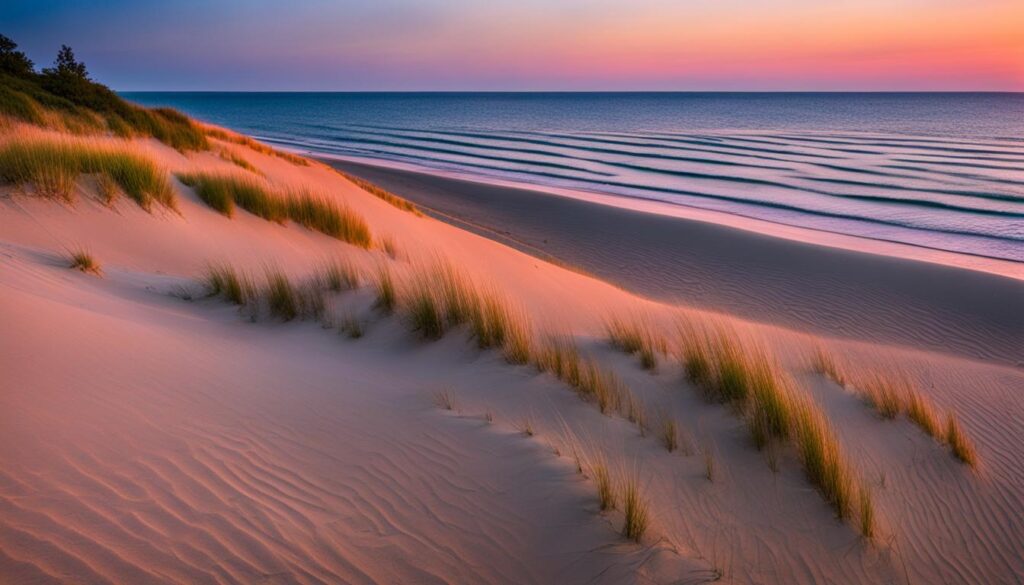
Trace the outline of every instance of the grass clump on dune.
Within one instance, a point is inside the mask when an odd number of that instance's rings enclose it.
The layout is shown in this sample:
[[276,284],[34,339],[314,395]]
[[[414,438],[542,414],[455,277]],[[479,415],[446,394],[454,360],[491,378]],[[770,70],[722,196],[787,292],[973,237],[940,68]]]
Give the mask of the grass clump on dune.
[[34,137],[30,138],[16,138],[0,145],[0,177],[6,182],[21,186],[32,186],[38,196],[59,198],[72,202],[76,182],[81,175],[96,175],[118,188],[145,210],[149,211],[155,202],[170,209],[176,209],[176,202],[166,174],[154,161],[137,153],[129,145],[115,145],[89,139],[62,139]]
[[286,199],[286,212],[289,219],[307,228],[366,249],[372,246],[372,236],[368,225],[364,219],[346,206],[340,205],[325,197],[302,192],[294,194]]
[[937,412],[932,402],[919,392],[909,390],[905,397],[905,401],[904,406],[907,417],[926,433],[934,438],[942,440],[942,432]]
[[884,419],[894,419],[903,411],[905,397],[910,394],[910,388],[907,382],[902,378],[888,378],[876,376],[863,384],[862,395],[869,405]]
[[836,383],[841,386],[846,386],[847,380],[843,370],[832,354],[825,350],[823,346],[817,346],[812,359],[812,366],[813,370],[827,377]]
[[357,288],[360,283],[360,272],[352,263],[341,259],[337,259],[323,262],[319,268],[315,278],[321,288],[334,292],[341,292],[351,290]]
[[100,264],[91,253],[84,249],[77,249],[69,254],[69,268],[75,269],[85,273],[90,273],[99,276],[103,273]]
[[220,158],[233,164],[245,170],[249,171],[258,175],[263,176],[263,173],[243,157],[232,151],[228,150],[221,150],[219,154]]
[[278,150],[257,141],[247,136],[241,135],[218,127],[210,126],[205,126],[200,128],[205,136],[236,144],[245,146],[256,152],[280,158],[298,166],[309,166],[309,161],[303,157],[290,153]]
[[950,412],[947,416],[944,437],[954,456],[962,462],[973,468],[977,466],[977,456],[975,448],[973,444],[963,431],[955,414]]
[[[841,519],[851,519],[855,504],[871,507],[871,501],[859,502],[856,475],[840,444],[830,423],[817,405],[793,391],[790,380],[772,360],[760,350],[744,347],[725,330],[719,329],[712,335],[699,335],[691,328],[683,338],[683,360],[686,365],[697,355],[698,376],[688,373],[709,400],[731,404],[745,422],[758,449],[768,446],[773,458],[776,441],[791,441],[794,445],[807,478],[818,490]],[[861,508],[862,519],[868,513]],[[693,352],[688,358],[687,347]]]
[[647,370],[656,370],[659,354],[667,354],[667,342],[664,337],[657,333],[648,321],[640,319],[627,320],[623,318],[616,317],[606,322],[605,329],[613,346],[628,354],[638,354],[641,367]]
[[647,529],[649,512],[648,505],[640,493],[639,480],[635,474],[625,480],[625,484],[623,488],[623,507],[624,521],[622,534],[627,538],[639,543]]
[[496,292],[482,289],[447,263],[441,262],[431,268],[418,272],[403,290],[403,310],[408,316],[411,328],[427,339],[439,339],[451,328],[466,324],[472,337],[481,349],[496,348],[502,350],[504,359],[511,364],[528,363],[532,352],[531,335],[531,325],[525,314],[517,310]]
[[593,479],[596,485],[600,510],[605,511],[617,508],[617,496],[612,477],[606,464],[602,458],[591,465],[590,471]]
[[335,169],[335,171],[363,190],[375,196],[393,206],[400,209],[414,214],[418,216],[422,216],[422,214],[416,206],[407,200],[396,195],[370,182],[345,172]]
[[397,305],[398,299],[394,278],[390,270],[385,266],[381,266],[378,271],[376,279],[374,283],[375,291],[375,296],[374,307],[385,314],[389,314],[393,313]]
[[195,190],[196,194],[211,208],[228,217],[233,217],[235,205],[263,219],[281,223],[289,219],[307,228],[364,248],[369,248],[372,244],[370,229],[363,218],[345,206],[339,205],[328,198],[304,192],[285,194],[278,193],[262,182],[249,177],[208,173],[189,173],[177,175],[182,182]]
[[815,405],[805,400],[794,411],[794,435],[798,453],[808,480],[815,485],[840,519],[850,518],[856,497],[854,475],[836,436],[826,417]]
[[668,452],[672,453],[678,448],[679,442],[679,435],[676,420],[666,415],[662,420],[659,435],[660,440]]
[[256,298],[256,288],[250,277],[244,273],[240,273],[233,267],[227,264],[212,265],[207,268],[204,281],[210,296],[220,296],[232,304],[244,305]]

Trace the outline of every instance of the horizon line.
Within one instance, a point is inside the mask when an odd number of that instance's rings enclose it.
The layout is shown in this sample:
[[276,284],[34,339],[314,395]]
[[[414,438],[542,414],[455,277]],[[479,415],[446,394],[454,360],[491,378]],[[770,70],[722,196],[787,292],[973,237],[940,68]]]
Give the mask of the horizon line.
[[895,89],[869,90],[852,89],[848,90],[802,90],[796,89],[774,90],[650,90],[638,89],[616,90],[494,90],[463,89],[441,90],[395,89],[369,90],[273,89],[113,89],[118,93],[290,93],[299,94],[303,93],[392,94],[453,94],[462,93],[485,94],[712,94],[999,94],[1024,95],[1024,90],[899,90]]

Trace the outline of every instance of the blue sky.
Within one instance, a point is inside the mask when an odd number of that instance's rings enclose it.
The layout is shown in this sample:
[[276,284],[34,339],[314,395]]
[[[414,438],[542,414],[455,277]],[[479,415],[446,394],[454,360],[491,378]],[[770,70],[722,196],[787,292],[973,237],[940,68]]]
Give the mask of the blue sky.
[[71,45],[96,78],[119,90],[884,90],[1024,90],[1024,3],[1019,0],[863,0],[859,2],[830,2],[818,0],[455,0],[135,1],[5,0],[0,7],[0,31],[15,39],[40,66],[48,64],[62,42]]

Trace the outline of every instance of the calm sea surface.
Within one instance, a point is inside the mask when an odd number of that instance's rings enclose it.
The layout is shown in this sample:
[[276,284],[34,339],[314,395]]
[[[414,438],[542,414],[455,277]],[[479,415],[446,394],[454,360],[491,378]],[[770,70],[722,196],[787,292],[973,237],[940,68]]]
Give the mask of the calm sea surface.
[[540,93],[125,93],[125,97],[142,104],[174,107],[200,119],[226,126],[286,148],[332,156],[375,160],[438,172],[661,201],[809,228],[1024,262],[1024,94]]

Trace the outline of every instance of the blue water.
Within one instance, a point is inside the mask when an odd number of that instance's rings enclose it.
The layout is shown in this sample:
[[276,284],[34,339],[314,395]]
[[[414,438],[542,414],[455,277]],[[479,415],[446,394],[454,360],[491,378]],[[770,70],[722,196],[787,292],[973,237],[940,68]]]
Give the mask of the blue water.
[[802,227],[1024,262],[1024,94],[562,93],[127,93],[124,97],[146,105],[172,106],[200,119],[231,128],[285,148],[331,156],[398,164],[435,172],[655,200]]

